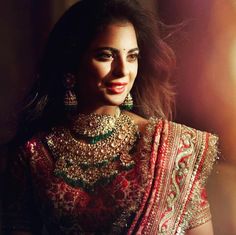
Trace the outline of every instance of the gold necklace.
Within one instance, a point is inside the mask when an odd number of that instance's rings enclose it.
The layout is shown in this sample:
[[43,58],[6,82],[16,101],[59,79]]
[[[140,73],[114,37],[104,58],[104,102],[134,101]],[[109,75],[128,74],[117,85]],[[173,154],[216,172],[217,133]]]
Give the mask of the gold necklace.
[[119,108],[118,107],[114,116],[106,114],[98,114],[94,113],[88,114],[82,114],[82,113],[74,117],[72,121],[71,130],[76,134],[77,134],[88,137],[93,137],[106,135],[107,133],[111,133],[115,127],[116,122],[119,117],[121,112]]
[[113,133],[106,138],[99,141],[94,144],[88,143],[83,140],[74,138],[69,129],[63,127],[53,128],[52,132],[46,137],[47,143],[54,156],[56,157],[56,161],[54,174],[62,178],[68,183],[74,186],[81,186],[88,190],[93,190],[95,186],[101,183],[109,183],[113,177],[117,175],[122,170],[127,170],[134,166],[134,159],[131,157],[130,152],[134,146],[138,136],[138,127],[128,115],[122,113],[117,119],[115,124]]

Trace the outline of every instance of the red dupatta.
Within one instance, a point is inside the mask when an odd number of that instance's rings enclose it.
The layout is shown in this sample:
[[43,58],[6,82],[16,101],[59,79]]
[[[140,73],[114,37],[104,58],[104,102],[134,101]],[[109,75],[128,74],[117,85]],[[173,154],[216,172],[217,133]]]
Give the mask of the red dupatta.
[[149,235],[160,234],[170,235],[175,234],[183,234],[186,229],[192,228],[204,223],[211,219],[211,217],[204,187],[208,175],[216,158],[217,152],[216,143],[218,138],[211,134],[193,129],[182,125],[166,121],[160,120],[155,124],[151,124],[155,127],[151,153],[149,174],[144,197],[141,205],[127,234],[145,234]]

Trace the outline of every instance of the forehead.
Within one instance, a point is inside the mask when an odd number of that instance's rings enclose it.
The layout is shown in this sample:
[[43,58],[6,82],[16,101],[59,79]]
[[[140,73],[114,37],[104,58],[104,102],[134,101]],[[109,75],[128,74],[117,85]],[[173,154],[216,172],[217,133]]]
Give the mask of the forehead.
[[136,34],[134,27],[131,23],[127,22],[123,22],[119,23],[112,23],[105,26],[103,30],[95,37],[91,44],[91,48],[94,49],[98,47],[113,47],[117,49],[122,50],[120,49],[126,50],[138,47],[137,39]]

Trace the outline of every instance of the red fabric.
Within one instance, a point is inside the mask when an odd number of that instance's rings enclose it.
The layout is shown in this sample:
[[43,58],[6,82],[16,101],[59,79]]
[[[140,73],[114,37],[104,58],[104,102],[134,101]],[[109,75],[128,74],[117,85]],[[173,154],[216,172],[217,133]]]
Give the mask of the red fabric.
[[[202,177],[202,170],[207,176],[205,163],[211,158],[207,158],[209,135],[181,125],[161,120],[151,126],[149,135],[146,135],[146,143],[140,142],[141,150],[134,158],[136,165],[130,170],[119,173],[111,183],[95,188],[94,192],[88,192],[80,188],[75,188],[53,175],[55,160],[43,142],[43,137],[33,139],[27,143],[24,149],[24,154],[19,157],[13,166],[11,176],[8,180],[8,198],[6,198],[6,212],[4,227],[10,230],[33,230],[41,225],[39,218],[43,220],[42,222],[50,234],[80,234],[84,232],[88,234],[146,234],[150,235],[159,233],[167,229],[163,234],[174,234],[183,221],[187,222],[184,228],[188,228],[188,224],[192,218],[184,218],[185,212],[189,210],[188,205],[191,200],[197,205],[203,208],[208,204],[204,187],[199,182]],[[193,173],[196,168],[197,172],[196,178]],[[36,216],[39,211],[40,217]]]

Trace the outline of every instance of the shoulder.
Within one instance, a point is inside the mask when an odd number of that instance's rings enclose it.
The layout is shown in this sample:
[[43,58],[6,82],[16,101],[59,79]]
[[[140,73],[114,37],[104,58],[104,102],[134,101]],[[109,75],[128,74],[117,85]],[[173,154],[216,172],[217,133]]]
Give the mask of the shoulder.
[[163,119],[156,119],[156,125],[162,126],[161,127],[161,133],[167,135],[173,139],[174,138],[178,138],[183,141],[189,141],[193,144],[197,145],[201,143],[205,143],[208,145],[215,145],[216,147],[218,140],[218,136],[214,134],[204,131],[200,130],[187,126],[186,125],[170,121]]
[[195,151],[198,151],[202,153],[209,151],[211,152],[214,151],[216,156],[217,152],[218,142],[218,136],[214,134],[205,131],[199,130],[196,129],[185,125],[165,120],[163,126],[166,126],[166,129],[169,129],[170,135],[174,136],[179,139],[180,143],[182,143],[184,147],[185,146],[190,146],[194,147]]
[[192,169],[192,171],[196,173],[201,180],[204,185],[207,178],[210,173],[215,162],[218,158],[218,137],[215,135],[208,132],[203,131],[181,124],[165,120],[158,120],[157,122],[161,127],[159,131],[162,141],[160,146],[164,146],[168,151],[168,157],[172,159],[175,163],[174,165],[179,169],[183,166],[185,166],[187,170]]
[[185,146],[189,144],[197,150],[200,150],[204,148],[210,149],[208,150],[217,152],[217,148],[218,138],[217,136],[211,133],[204,131],[198,130],[194,128],[178,123],[174,122],[161,118],[154,117],[149,119],[149,120],[142,117],[134,113],[128,112],[124,112],[132,118],[139,128],[141,133],[145,133],[148,127],[149,128],[155,129],[154,136],[159,135],[161,139],[162,139],[168,142],[173,142],[178,145]]
[[134,113],[126,111],[123,112],[130,117],[138,127],[140,132],[143,133],[147,124],[148,124],[148,120]]

